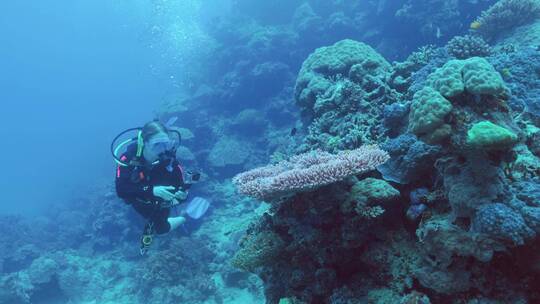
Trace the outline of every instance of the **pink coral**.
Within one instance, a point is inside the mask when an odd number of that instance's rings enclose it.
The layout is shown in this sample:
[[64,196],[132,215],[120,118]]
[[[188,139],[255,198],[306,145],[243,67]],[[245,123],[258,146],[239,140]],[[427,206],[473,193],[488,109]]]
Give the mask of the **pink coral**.
[[372,170],[389,159],[388,153],[375,146],[367,145],[351,151],[342,151],[337,154],[333,154],[318,150],[294,156],[287,161],[283,161],[277,164],[261,167],[239,174],[233,178],[233,182],[240,193],[261,200],[270,200],[279,196],[296,192],[310,190],[342,180],[348,177]]

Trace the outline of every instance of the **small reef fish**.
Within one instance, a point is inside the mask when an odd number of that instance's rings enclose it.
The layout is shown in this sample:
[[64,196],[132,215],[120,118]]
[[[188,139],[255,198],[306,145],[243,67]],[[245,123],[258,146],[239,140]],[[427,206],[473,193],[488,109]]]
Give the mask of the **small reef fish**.
[[475,21],[470,24],[470,29],[474,30],[478,30],[481,26],[482,25],[479,21]]
[[436,34],[436,38],[439,39],[443,36],[443,35],[440,28],[438,27],[437,26]]
[[296,135],[297,131],[297,128],[295,127],[293,127],[290,132],[290,136],[292,137]]

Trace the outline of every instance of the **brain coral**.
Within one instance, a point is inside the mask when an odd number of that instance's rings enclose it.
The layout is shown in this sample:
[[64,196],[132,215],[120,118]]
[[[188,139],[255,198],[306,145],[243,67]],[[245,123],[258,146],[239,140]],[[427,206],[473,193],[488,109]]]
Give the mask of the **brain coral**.
[[443,67],[439,68],[428,77],[427,84],[436,90],[441,94],[446,97],[452,97],[461,94],[465,89],[465,87],[462,78],[461,71],[462,65],[460,60],[452,60],[447,62]]
[[[451,60],[429,75],[425,87],[415,93],[410,109],[409,118],[409,130],[429,143],[439,143],[450,136],[453,129],[451,125],[445,122],[445,118],[453,109],[452,101],[457,106],[460,100],[464,100],[462,94],[474,95],[475,100],[483,100],[481,95],[494,96],[499,99],[505,99],[508,95],[508,90],[501,76],[488,61],[479,57],[473,57],[465,60]],[[504,128],[494,128],[485,124],[480,124],[469,132],[470,143],[478,147],[477,142],[481,137],[485,141],[485,135],[489,135],[489,140],[496,140],[494,144],[499,146],[505,143],[513,143],[516,139],[514,134],[502,132]],[[490,148],[491,144],[479,143],[485,148]],[[503,136],[496,139],[492,136]]]
[[483,94],[494,95],[503,94],[507,89],[501,76],[485,59],[478,57],[473,57],[464,61],[463,62],[463,67],[462,72],[464,84],[467,91],[473,94]]
[[424,87],[423,89],[417,92],[414,96],[414,100],[412,104],[409,119],[409,129],[415,134],[420,135],[432,132],[444,124],[444,119],[447,114],[451,112],[452,108],[452,104],[447,100],[437,91],[430,87]]
[[466,91],[472,94],[484,94],[495,95],[505,93],[507,89],[500,75],[489,62],[482,58],[478,57],[473,57],[465,60],[452,60],[448,62],[442,67],[438,69],[428,77],[428,85],[432,87],[445,97],[450,98],[458,95]]

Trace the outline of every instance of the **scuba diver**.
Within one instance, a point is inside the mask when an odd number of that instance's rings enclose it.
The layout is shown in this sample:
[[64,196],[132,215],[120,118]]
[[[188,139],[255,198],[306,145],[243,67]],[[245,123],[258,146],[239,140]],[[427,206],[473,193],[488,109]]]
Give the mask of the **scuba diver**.
[[[111,145],[111,150],[115,160],[118,164],[115,182],[117,195],[134,208],[134,210],[147,220],[141,240],[141,255],[145,254],[152,242],[154,234],[164,234],[181,226],[187,219],[183,216],[170,217],[171,209],[187,199],[189,187],[200,178],[199,173],[184,172],[179,162],[176,158],[176,151],[179,146],[181,138],[180,131],[169,129],[163,124],[158,121],[152,121],[140,128],[128,129],[117,136]],[[137,137],[128,139],[115,148],[114,144],[122,135],[137,130]],[[119,157],[118,153],[123,146],[127,146],[125,152]]]

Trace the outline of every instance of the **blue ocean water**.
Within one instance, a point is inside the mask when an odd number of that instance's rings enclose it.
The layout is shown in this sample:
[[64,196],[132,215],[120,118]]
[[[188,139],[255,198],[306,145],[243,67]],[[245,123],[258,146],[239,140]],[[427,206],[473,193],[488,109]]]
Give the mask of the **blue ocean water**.
[[[540,202],[538,197],[540,165],[540,122],[537,111],[540,91],[540,1],[536,0],[398,0],[394,1],[310,0],[168,0],[24,1],[3,4],[0,15],[0,158],[4,163],[0,183],[0,303],[540,303],[540,241]],[[138,140],[138,129],[120,137],[131,142],[113,157],[110,144],[122,131],[155,121],[167,131],[165,144],[147,124]]]
[[2,14],[1,80],[2,84],[2,135],[6,149],[2,149],[2,159],[6,160],[6,173],[1,180],[5,203],[1,205],[4,212],[24,212],[43,211],[45,202],[66,199],[79,189],[95,180],[108,177],[113,169],[107,150],[103,148],[110,142],[112,130],[120,130],[126,125],[136,125],[146,118],[158,101],[166,85],[161,84],[150,66],[159,58],[159,53],[147,47],[141,39],[141,33],[146,30],[145,19],[147,7],[101,1],[93,3],[78,1],[70,3],[59,1],[40,3],[29,1],[22,1],[5,5]]

